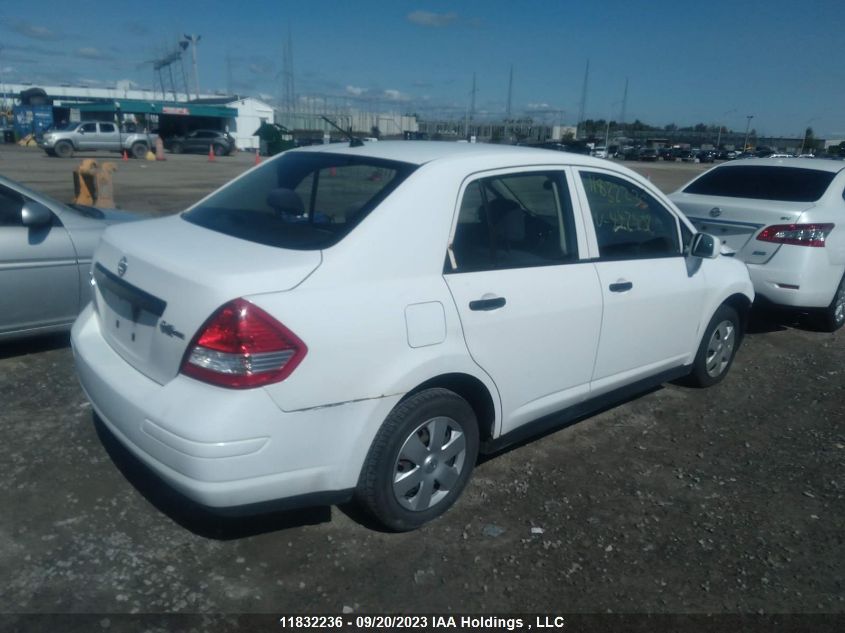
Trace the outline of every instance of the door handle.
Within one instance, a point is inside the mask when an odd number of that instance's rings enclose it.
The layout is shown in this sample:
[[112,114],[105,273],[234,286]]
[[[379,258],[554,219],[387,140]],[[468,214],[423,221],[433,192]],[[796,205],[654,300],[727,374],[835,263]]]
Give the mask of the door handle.
[[619,293],[626,292],[632,289],[634,283],[630,282],[617,282],[609,285],[609,291]]
[[477,311],[489,311],[498,309],[504,307],[506,304],[506,299],[503,297],[497,297],[493,298],[489,298],[470,301],[469,306],[470,310]]

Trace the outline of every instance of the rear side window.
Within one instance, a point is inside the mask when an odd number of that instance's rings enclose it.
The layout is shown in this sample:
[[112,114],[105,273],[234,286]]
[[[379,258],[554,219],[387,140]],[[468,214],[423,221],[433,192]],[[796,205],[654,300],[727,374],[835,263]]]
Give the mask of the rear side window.
[[231,236],[267,245],[298,250],[318,250],[335,245],[417,168],[412,164],[362,157],[313,152],[290,152],[260,167],[218,192],[183,216],[188,221]]
[[694,194],[795,202],[812,202],[821,198],[835,176],[834,172],[823,171],[811,169],[788,167],[747,165],[749,166],[733,166],[711,170],[685,188],[683,192]]

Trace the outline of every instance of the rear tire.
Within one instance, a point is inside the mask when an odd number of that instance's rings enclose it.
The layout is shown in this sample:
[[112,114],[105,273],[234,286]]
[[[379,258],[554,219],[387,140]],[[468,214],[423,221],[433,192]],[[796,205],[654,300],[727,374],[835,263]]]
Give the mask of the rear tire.
[[717,310],[706,328],[690,374],[686,382],[692,386],[701,387],[708,387],[716,384],[722,380],[730,369],[741,340],[741,321],[735,309],[727,305],[722,305]]
[[146,155],[149,150],[146,144],[142,142],[137,142],[132,145],[131,150],[132,156],[137,159],[145,159]]
[[396,406],[377,433],[364,464],[356,493],[357,502],[380,524],[392,531],[406,531],[415,529],[443,514],[454,504],[467,484],[478,455],[479,435],[475,412],[465,400],[450,390],[435,388],[421,391]]
[[838,330],[845,325],[845,276],[842,277],[830,305],[826,308],[822,310],[819,316],[819,324],[821,328],[828,332],[833,332]]
[[181,144],[179,143],[173,143],[170,148],[170,152],[174,154],[180,154],[183,152],[183,148]]
[[71,143],[67,141],[59,141],[55,146],[53,151],[58,157],[63,158],[69,158],[73,156],[74,151],[73,147]]

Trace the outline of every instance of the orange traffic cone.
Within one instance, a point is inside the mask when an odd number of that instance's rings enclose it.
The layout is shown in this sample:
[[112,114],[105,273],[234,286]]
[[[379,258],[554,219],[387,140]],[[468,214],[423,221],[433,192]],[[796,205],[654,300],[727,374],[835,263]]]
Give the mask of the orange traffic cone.
[[209,148],[208,158],[209,162],[214,162],[215,160],[215,155],[213,150],[213,146],[210,145]]
[[123,161],[128,161],[128,157],[127,152],[124,148],[122,158]]
[[256,150],[254,162],[255,165],[259,165],[261,162],[261,157],[259,152],[257,151]]

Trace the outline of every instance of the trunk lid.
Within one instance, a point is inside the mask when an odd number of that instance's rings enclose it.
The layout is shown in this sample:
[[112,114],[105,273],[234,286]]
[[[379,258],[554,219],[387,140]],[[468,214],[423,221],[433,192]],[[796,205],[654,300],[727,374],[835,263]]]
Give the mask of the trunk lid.
[[114,350],[136,369],[158,383],[164,384],[177,375],[187,347],[201,326],[223,304],[235,298],[264,293],[290,290],[307,278],[322,262],[321,250],[300,251],[267,246],[232,237],[192,224],[178,216],[118,225],[106,230],[94,258],[95,302],[103,335]]
[[676,192],[669,197],[690,220],[699,231],[708,233],[720,239],[725,246],[735,252],[735,257],[747,263],[758,264],[767,262],[779,249],[779,244],[758,241],[753,238],[764,228],[771,225],[796,223],[804,212],[815,205],[805,202],[792,202],[700,195],[681,192]]

